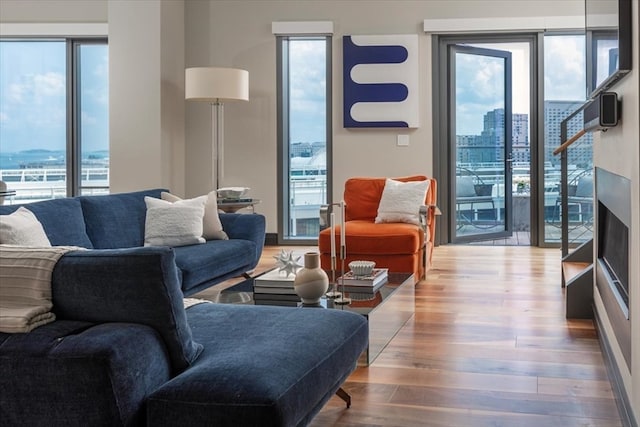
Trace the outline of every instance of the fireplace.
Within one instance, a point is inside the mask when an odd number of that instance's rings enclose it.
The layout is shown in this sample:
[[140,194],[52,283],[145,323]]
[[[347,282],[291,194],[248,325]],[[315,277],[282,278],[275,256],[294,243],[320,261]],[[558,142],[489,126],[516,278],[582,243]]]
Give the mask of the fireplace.
[[631,224],[630,180],[601,168],[596,168],[596,184],[597,216],[595,236],[597,240],[596,281],[597,288],[628,367],[631,369],[631,334],[629,316],[630,299],[629,286],[629,256],[630,246],[629,237],[632,233]]

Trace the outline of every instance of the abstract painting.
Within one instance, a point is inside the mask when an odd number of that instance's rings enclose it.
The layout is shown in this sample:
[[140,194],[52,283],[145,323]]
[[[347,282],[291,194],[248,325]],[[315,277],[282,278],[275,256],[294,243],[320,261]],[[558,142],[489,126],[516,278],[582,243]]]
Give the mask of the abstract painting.
[[419,126],[419,90],[418,35],[352,35],[343,37],[343,56],[344,128],[379,127],[415,128]]

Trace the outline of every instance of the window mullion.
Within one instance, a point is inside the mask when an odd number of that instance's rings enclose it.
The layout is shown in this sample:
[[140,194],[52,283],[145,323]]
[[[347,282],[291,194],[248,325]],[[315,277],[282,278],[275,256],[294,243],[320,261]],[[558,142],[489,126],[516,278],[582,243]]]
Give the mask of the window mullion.
[[74,105],[73,71],[73,43],[71,39],[66,39],[66,72],[65,76],[66,82],[65,86],[66,88],[66,130],[65,134],[66,144],[66,161],[65,165],[66,171],[66,194],[71,196],[75,195],[74,186],[75,181],[73,173],[74,169],[73,150],[73,125],[74,121],[73,117]]

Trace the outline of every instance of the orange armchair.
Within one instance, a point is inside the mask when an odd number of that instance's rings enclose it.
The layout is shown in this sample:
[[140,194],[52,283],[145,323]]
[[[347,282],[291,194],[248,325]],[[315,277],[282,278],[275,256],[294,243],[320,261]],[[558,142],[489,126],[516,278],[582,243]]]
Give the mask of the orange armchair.
[[[430,180],[424,205],[420,209],[420,225],[405,223],[374,223],[387,178],[356,177],[348,179],[344,188],[345,214],[346,265],[353,260],[370,260],[376,262],[377,267],[388,268],[390,272],[412,272],[417,280],[423,278],[431,263],[432,253],[434,245],[437,186],[436,181],[425,176],[418,175],[392,179],[404,182]],[[322,268],[328,272],[331,268],[331,229],[323,228],[319,235],[319,249]],[[327,220],[330,206],[322,206],[320,220],[321,228],[330,225]],[[336,248],[340,249],[340,227],[336,225]]]

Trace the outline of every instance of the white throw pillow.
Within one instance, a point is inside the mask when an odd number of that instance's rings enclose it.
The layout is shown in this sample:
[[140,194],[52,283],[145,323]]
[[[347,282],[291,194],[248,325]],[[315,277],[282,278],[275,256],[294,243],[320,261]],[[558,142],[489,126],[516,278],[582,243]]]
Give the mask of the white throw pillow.
[[8,215],[0,215],[0,244],[17,245],[35,247],[51,247],[51,244],[41,224],[35,215],[29,210],[23,207],[19,207],[16,211]]
[[[199,197],[195,199],[206,198],[203,221],[203,237],[207,240],[228,240],[228,235],[223,231],[223,227],[219,217],[217,205],[217,195],[216,191],[211,191],[208,195]],[[163,200],[175,203],[182,202],[186,202],[194,199],[188,199],[184,200],[177,196],[167,192],[162,192],[161,195],[162,200]]]
[[187,202],[178,204],[150,197],[144,197],[147,208],[145,224],[145,246],[181,246],[204,243],[206,239],[202,237],[205,198],[193,199]]
[[419,212],[420,206],[424,205],[429,187],[429,180],[404,182],[386,179],[385,186],[379,204],[377,217],[375,219],[375,223],[404,222],[419,225]]

